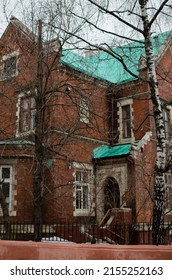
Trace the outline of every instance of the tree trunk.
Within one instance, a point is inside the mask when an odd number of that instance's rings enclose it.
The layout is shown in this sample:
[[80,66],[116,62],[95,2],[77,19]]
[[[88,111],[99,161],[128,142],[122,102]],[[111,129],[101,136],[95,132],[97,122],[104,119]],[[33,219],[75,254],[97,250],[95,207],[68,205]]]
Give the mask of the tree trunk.
[[140,8],[141,6],[142,20],[144,29],[145,45],[146,56],[147,60],[148,74],[151,95],[151,99],[153,103],[154,109],[154,116],[156,132],[157,140],[157,155],[155,167],[154,171],[155,171],[154,197],[153,220],[152,232],[153,244],[162,244],[164,239],[164,229],[163,231],[164,223],[165,201],[165,180],[164,173],[166,169],[167,155],[166,151],[165,134],[165,130],[161,102],[159,97],[158,84],[156,73],[155,63],[152,48],[151,40],[150,23],[148,19],[148,13],[147,15],[146,5],[147,1],[143,0],[139,0]]
[[42,61],[43,57],[42,50],[42,23],[40,19],[38,27],[38,57],[37,84],[36,106],[35,125],[35,144],[34,167],[33,189],[34,205],[34,240],[36,241],[40,241],[42,237],[42,212],[43,194],[44,188],[43,183],[44,173],[44,152],[43,141],[44,113],[44,107],[43,84],[43,74]]

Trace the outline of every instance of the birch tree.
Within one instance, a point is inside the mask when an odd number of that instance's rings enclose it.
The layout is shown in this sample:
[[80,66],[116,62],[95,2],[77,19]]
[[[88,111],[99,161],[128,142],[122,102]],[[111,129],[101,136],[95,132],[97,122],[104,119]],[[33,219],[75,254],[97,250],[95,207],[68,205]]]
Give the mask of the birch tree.
[[[161,1],[161,3],[153,15],[149,15],[149,1],[145,0],[139,0],[140,12],[140,17],[142,24],[142,30],[136,30],[143,34],[145,45],[145,50],[147,63],[148,73],[148,82],[150,86],[151,99],[153,104],[154,110],[154,117],[156,130],[157,140],[157,158],[155,166],[155,173],[154,196],[153,223],[153,244],[161,244],[163,240],[164,210],[165,212],[165,183],[164,172],[169,168],[167,154],[166,150],[165,131],[163,117],[161,102],[159,97],[158,84],[156,73],[155,63],[153,53],[152,46],[151,42],[152,26],[166,5],[170,1]],[[115,13],[111,13],[116,17],[117,16]],[[134,26],[132,27],[135,29],[137,28]],[[94,1],[88,1],[93,2]],[[127,23],[124,24],[127,25]]]
[[[159,19],[161,19],[161,24],[164,19],[170,19],[171,1],[167,0],[154,2],[146,0],[129,1],[125,1],[118,3],[120,1],[98,1],[86,0],[91,10],[95,8],[97,9],[97,13],[92,13],[92,16],[88,18],[84,17],[84,7],[80,15],[72,14],[77,18],[85,18],[85,22],[91,29],[94,34],[98,33],[99,39],[101,34],[110,36],[109,41],[99,40],[97,43],[94,39],[89,41],[88,38],[77,36],[78,39],[82,39],[85,44],[87,43],[88,48],[95,49],[106,52],[119,61],[120,61],[126,71],[136,78],[140,78],[134,73],[132,73],[131,69],[128,69],[122,57],[115,53],[109,42],[113,42],[118,41],[120,46],[120,39],[123,42],[139,41],[143,38],[143,45],[145,50],[148,74],[147,81],[149,85],[151,98],[153,106],[153,113],[157,138],[157,152],[156,163],[154,169],[155,174],[154,191],[153,227],[152,229],[153,243],[156,244],[160,244],[163,242],[164,234],[163,230],[165,207],[165,182],[164,173],[170,169],[170,158],[168,157],[165,142],[165,129],[164,125],[162,107],[160,99],[156,71],[155,59],[153,53],[151,38],[152,34],[155,29]],[[116,24],[116,29],[111,31],[105,24],[101,26],[101,15],[105,22],[108,17],[112,26],[113,22]],[[122,30],[122,34],[116,30]],[[80,1],[78,1],[81,6]]]

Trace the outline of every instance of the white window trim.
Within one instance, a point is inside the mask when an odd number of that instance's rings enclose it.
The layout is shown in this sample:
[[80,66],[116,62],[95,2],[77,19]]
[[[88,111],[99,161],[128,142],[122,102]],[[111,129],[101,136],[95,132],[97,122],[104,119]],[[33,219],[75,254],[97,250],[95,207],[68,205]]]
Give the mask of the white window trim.
[[26,98],[32,95],[29,89],[27,92],[23,92],[19,94],[18,93],[18,98],[16,106],[17,107],[16,112],[16,137],[29,135],[30,134],[34,132],[34,129],[26,131],[27,132],[20,132],[20,118],[21,102],[22,98],[26,97]]
[[[76,216],[93,216],[95,215],[94,210],[95,204],[93,201],[93,187],[92,189],[93,183],[93,169],[92,165],[84,163],[80,163],[74,162],[73,165],[74,171],[73,176],[74,180],[73,195],[74,199],[73,204],[75,211],[74,209],[73,215]],[[76,209],[76,191],[75,186],[76,188],[76,183],[75,179],[76,171],[90,171],[90,176],[88,186],[88,209]]]
[[[13,165],[4,164],[0,164],[0,175],[2,175],[2,168],[10,168],[10,182],[9,199],[9,215],[12,216],[16,216],[16,211],[14,211],[14,207],[16,204],[15,198],[13,197],[15,197],[14,184],[14,170]],[[2,216],[2,211],[0,208],[0,216]],[[0,179],[2,179],[1,177]]]
[[[0,73],[1,71],[0,80],[1,81],[3,81],[13,77],[17,76],[19,72],[18,71],[18,66],[19,58],[18,60],[19,54],[19,50],[17,50],[9,54],[3,56],[2,58],[2,62],[3,62],[1,66]],[[10,75],[6,75],[3,71],[4,71],[4,61],[5,61],[10,58],[13,58],[11,57],[16,57],[17,59],[16,65],[16,69],[15,73]]]
[[[123,143],[134,142],[135,140],[133,130],[133,105],[132,107],[133,103],[133,99],[129,98],[127,99],[122,99],[117,102],[118,112],[118,122],[119,138],[119,143]],[[130,105],[131,119],[131,137],[129,138],[124,138],[123,135],[123,128],[122,111],[122,107],[127,105]]]

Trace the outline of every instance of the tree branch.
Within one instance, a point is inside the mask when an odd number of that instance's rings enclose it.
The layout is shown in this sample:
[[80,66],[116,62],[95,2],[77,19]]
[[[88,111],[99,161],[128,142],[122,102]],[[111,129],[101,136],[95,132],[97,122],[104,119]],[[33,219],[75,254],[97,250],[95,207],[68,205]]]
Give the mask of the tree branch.
[[151,26],[154,22],[164,7],[169,0],[165,0],[160,6],[158,10],[156,12],[153,17],[150,21],[149,25],[151,28]]
[[[85,17],[84,21],[85,19],[85,22],[89,24],[98,30],[104,33],[118,37],[124,39],[129,40],[134,42],[143,43],[144,45],[144,42],[142,41],[130,38],[123,35],[120,35],[116,33],[103,29],[99,27],[87,19]],[[82,19],[84,18],[80,16],[72,12],[73,15],[81,19]]]
[[86,0],[88,1],[98,8],[102,11],[103,11],[108,14],[109,14],[117,19],[121,22],[125,24],[127,26],[128,26],[138,32],[142,34],[143,34],[143,31],[135,26],[131,24],[127,21],[121,18],[116,14],[115,13],[114,11],[109,11],[109,10],[104,8],[100,5],[91,0]]

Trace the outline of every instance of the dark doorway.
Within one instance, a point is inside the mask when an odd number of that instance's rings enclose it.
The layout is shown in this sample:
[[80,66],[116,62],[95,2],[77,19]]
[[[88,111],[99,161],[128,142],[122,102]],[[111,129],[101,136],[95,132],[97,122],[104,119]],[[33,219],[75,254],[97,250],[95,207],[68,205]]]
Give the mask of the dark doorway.
[[114,208],[119,208],[120,206],[120,193],[119,186],[116,180],[112,177],[108,177],[105,181],[104,186],[104,212],[106,213],[109,209]]

